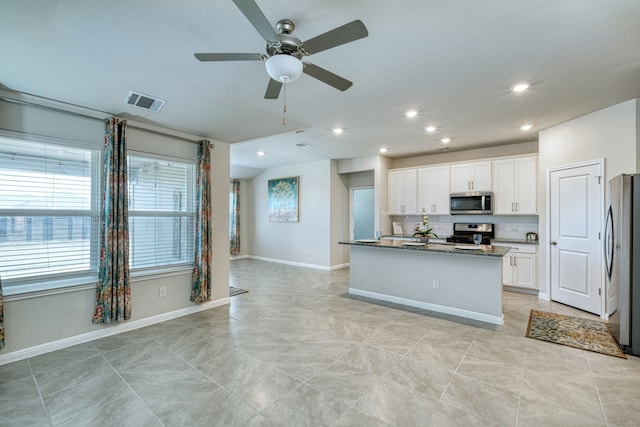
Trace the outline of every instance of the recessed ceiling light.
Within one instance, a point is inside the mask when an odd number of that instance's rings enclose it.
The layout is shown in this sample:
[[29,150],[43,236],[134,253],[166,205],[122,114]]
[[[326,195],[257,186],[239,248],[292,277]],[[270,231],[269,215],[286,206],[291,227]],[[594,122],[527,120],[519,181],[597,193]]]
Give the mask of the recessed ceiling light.
[[521,126],[521,130],[525,131],[529,130],[534,126],[530,124],[526,124]]
[[379,151],[381,153],[385,153],[389,150],[388,149],[383,147],[384,148],[380,148]]
[[266,155],[266,152],[262,151],[257,151],[256,154],[261,157]]
[[450,138],[444,137],[446,138],[442,138],[441,141],[442,143],[446,144],[450,142],[451,140]]
[[426,129],[425,130],[430,133],[431,133],[435,132],[437,128],[435,127],[437,126],[428,126],[424,128]]
[[334,134],[341,134],[343,133],[343,129],[338,127],[336,128],[334,128],[333,131]]
[[529,87],[529,84],[525,83],[519,83],[512,86],[512,90],[515,92],[519,92],[518,93],[526,91]]
[[409,110],[405,112],[405,116],[409,118],[413,118],[417,116],[418,115],[418,111],[414,110]]

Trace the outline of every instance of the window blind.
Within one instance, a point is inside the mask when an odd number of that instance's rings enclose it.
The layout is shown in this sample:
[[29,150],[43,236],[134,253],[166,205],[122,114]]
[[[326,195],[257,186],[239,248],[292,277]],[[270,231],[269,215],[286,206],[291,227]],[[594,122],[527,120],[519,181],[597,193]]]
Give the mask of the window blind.
[[195,163],[190,163],[132,155],[128,157],[130,258],[131,269],[140,269],[173,266],[193,263],[194,252],[195,218]]
[[9,285],[23,281],[36,282],[67,276],[94,274],[97,266],[98,184],[97,168],[100,150],[83,148],[55,143],[31,141],[0,136],[0,273]]

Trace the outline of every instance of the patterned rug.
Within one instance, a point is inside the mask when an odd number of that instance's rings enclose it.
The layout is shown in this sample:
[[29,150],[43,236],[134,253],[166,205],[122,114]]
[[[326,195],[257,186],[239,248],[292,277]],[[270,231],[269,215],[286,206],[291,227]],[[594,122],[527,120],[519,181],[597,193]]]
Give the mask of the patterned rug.
[[531,309],[526,337],[537,339],[595,352],[622,358],[627,358],[621,350],[606,323],[598,321],[535,310]]
[[248,291],[243,289],[230,286],[230,296],[235,296],[240,294],[247,293]]

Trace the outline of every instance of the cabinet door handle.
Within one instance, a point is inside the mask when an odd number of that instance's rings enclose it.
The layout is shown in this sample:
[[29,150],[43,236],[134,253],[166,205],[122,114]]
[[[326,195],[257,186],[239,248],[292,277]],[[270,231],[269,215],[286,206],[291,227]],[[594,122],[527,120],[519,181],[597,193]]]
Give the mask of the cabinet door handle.
[[517,266],[517,258],[515,257],[513,257],[513,265],[516,266]]
[[516,212],[520,211],[519,210],[519,204],[517,201],[515,204],[516,208]]
[[512,201],[512,212],[514,212],[514,204]]

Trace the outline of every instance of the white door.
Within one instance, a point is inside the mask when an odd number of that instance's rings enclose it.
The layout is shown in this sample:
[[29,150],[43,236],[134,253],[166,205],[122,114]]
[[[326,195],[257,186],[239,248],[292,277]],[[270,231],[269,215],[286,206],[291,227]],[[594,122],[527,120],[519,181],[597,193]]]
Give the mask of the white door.
[[602,298],[600,294],[603,280],[602,244],[600,238],[603,208],[602,162],[551,170],[549,176],[550,190],[549,196],[550,264],[551,299],[599,315],[602,311]]

